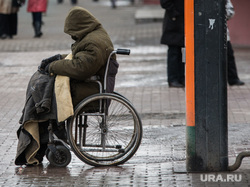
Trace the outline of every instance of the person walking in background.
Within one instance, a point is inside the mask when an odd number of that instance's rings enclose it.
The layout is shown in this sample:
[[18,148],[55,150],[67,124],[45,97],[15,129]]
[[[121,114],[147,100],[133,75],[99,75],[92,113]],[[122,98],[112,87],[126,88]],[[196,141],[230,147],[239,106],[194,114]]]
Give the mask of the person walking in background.
[[184,0],[160,0],[161,7],[165,9],[165,13],[163,23],[163,33],[161,39],[161,44],[163,44],[168,45],[167,66],[167,71],[168,81],[169,87],[172,87],[181,88],[185,86],[185,65],[182,61],[182,47],[184,47]]
[[[74,5],[78,4],[77,3],[77,0],[71,0],[71,4]],[[63,0],[57,0],[58,4],[59,4],[63,3]]]
[[111,6],[114,10],[116,7],[116,0],[111,0]]
[[42,13],[47,11],[47,0],[29,0],[28,2],[27,11],[32,13],[32,23],[34,30],[35,34],[34,36],[35,38],[39,38],[44,34],[41,32],[42,22]]
[[0,0],[0,35],[1,39],[5,39],[8,38],[12,39],[14,35],[18,34],[17,33],[18,17],[19,6],[20,8],[24,2],[24,0]]
[[[235,61],[234,52],[232,45],[230,41],[229,29],[227,27],[227,53],[228,71],[228,84],[231,86],[237,85],[238,86],[244,85],[245,83],[239,79],[238,75]],[[230,0],[227,0],[226,3],[226,17],[227,21],[233,17],[235,13],[234,8]]]

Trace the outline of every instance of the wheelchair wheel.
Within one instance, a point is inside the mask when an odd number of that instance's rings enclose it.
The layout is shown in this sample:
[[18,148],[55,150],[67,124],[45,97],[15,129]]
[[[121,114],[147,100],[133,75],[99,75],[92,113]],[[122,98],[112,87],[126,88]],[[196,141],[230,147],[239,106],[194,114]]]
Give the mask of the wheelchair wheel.
[[71,154],[70,152],[65,146],[61,145],[56,145],[56,149],[58,154],[59,154],[59,157],[55,156],[53,152],[48,149],[46,151],[46,156],[48,160],[49,160],[51,165],[59,167],[65,167],[70,163],[71,159]]
[[115,94],[102,93],[104,94],[97,94],[89,97],[82,101],[76,108],[74,116],[71,119],[68,124],[68,137],[73,151],[80,160],[93,166],[110,166],[122,164],[131,158],[135,153],[139,147],[142,137],[142,125],[138,114],[130,102],[125,97]]

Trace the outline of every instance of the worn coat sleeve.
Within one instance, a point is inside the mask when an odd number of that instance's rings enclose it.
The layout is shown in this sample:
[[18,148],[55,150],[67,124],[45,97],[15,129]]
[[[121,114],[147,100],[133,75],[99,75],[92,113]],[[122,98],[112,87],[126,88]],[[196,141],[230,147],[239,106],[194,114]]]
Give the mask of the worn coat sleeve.
[[80,51],[74,55],[73,59],[71,60],[59,60],[51,63],[50,65],[49,72],[58,75],[68,76],[69,77],[78,80],[85,80],[90,77],[96,74],[98,71],[105,63],[103,60],[102,53],[98,47],[93,44],[89,44],[83,48],[85,49],[81,51]]

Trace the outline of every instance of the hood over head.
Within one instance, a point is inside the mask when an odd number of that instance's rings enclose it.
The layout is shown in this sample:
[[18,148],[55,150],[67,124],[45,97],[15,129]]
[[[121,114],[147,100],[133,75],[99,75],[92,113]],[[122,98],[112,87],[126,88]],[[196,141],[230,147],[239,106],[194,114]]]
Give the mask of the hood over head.
[[100,22],[87,10],[81,7],[75,7],[71,9],[68,15],[65,20],[64,31],[65,33],[69,34],[69,35],[79,39],[79,38],[83,38],[85,36],[89,33],[96,29],[97,29],[98,26],[101,26]]

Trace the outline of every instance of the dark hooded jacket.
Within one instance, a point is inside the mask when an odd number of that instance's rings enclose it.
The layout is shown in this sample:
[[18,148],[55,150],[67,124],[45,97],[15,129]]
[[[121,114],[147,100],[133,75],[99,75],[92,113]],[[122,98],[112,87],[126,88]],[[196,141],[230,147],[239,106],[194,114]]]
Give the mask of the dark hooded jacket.
[[[64,32],[68,34],[75,39],[75,43],[71,46],[72,54],[72,60],[68,60],[64,59],[52,62],[49,67],[49,73],[54,74],[67,76],[71,78],[71,90],[73,105],[76,106],[80,101],[88,96],[99,92],[99,86],[95,83],[90,83],[85,80],[89,79],[91,76],[98,75],[103,80],[106,64],[109,55],[113,50],[113,45],[107,33],[104,29],[100,23],[90,12],[83,8],[79,7],[74,7],[69,13],[65,21]],[[115,59],[115,56],[112,57]]]
[[160,0],[161,7],[165,9],[165,13],[163,23],[163,31],[161,39],[161,44],[184,47],[184,0]]

